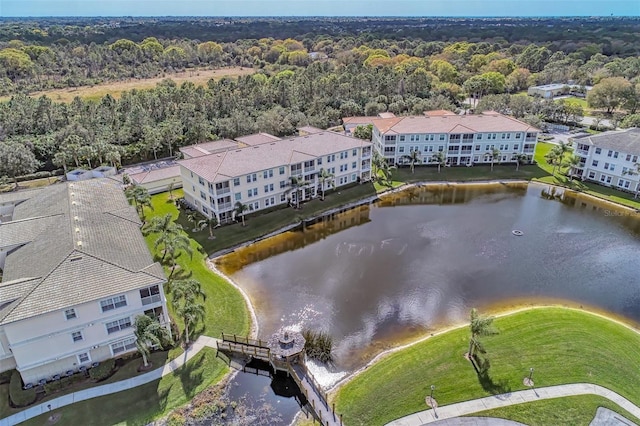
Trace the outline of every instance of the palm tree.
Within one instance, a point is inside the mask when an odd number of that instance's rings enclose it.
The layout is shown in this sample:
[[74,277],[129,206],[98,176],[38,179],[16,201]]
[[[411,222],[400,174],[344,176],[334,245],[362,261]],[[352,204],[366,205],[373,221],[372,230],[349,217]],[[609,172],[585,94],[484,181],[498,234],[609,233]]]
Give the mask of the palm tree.
[[383,176],[384,180],[384,184],[388,186],[392,186],[392,172],[396,167],[391,165],[386,161],[384,161],[381,166],[379,170],[380,172]]
[[325,169],[323,168],[322,168],[319,173],[318,178],[321,188],[322,193],[322,197],[321,200],[324,201],[325,197],[325,183],[328,183],[333,188],[335,188],[335,181],[332,179],[336,176]]
[[154,245],[155,249],[162,247],[163,255],[161,259],[161,264],[166,258],[168,254],[172,260],[178,257],[175,255],[181,250],[183,250],[191,256],[194,254],[190,244],[190,239],[182,233],[162,233],[155,242]]
[[241,216],[242,224],[243,228],[245,225],[245,213],[248,209],[248,206],[239,201],[237,201],[235,205],[235,208],[236,214]]
[[[633,169],[630,169],[625,172],[623,172],[624,175],[628,175],[632,176],[636,175],[640,175],[640,163],[635,163]],[[640,181],[636,186],[635,194],[634,195],[634,199],[637,199],[639,195],[640,191]]]
[[579,165],[582,160],[581,157],[578,156],[574,154],[567,157],[562,165],[568,167],[568,175],[571,182],[573,179],[573,169]]
[[213,232],[213,228],[215,228],[218,224],[217,216],[213,215],[209,218],[206,218],[198,222],[198,228],[202,229],[207,226],[209,231],[209,235],[208,239],[215,239],[214,233]]
[[491,168],[491,171],[493,171],[494,163],[496,158],[500,159],[501,152],[498,148],[494,147],[492,147],[491,151],[486,153],[487,154],[484,155],[489,157],[491,162],[490,164]]
[[410,151],[409,155],[405,155],[404,157],[409,160],[410,167],[412,174],[414,173],[415,165],[417,164],[421,164],[422,162],[421,158],[419,156],[419,152],[415,150],[410,150]]
[[520,153],[514,153],[512,157],[516,162],[516,171],[518,171],[520,165],[525,163],[529,158],[526,154]]
[[562,162],[564,155],[563,147],[557,144],[552,150],[545,155],[548,163],[553,165],[552,175],[554,176],[557,168]]
[[169,198],[171,200],[173,200],[173,194],[172,192],[175,186],[175,182],[170,182],[168,186],[168,192],[170,193]]
[[172,285],[171,292],[172,301],[177,314],[183,319],[185,326],[185,344],[189,345],[189,329],[193,327],[198,321],[204,320],[205,316],[205,306],[198,302],[198,299],[206,300],[206,295],[202,290],[200,283],[197,280],[191,279],[175,281]]
[[470,313],[470,339],[468,356],[470,360],[472,360],[476,350],[484,353],[484,349],[478,337],[497,334],[498,332],[493,326],[494,317],[481,317],[475,308],[473,308]]
[[155,346],[163,348],[165,342],[171,342],[171,337],[169,331],[161,325],[159,321],[146,315],[139,315],[135,317],[134,328],[134,334],[136,338],[136,346],[143,358],[144,367],[149,367],[148,358],[150,354],[150,349]]
[[432,160],[437,162],[438,166],[438,173],[440,173],[441,169],[441,167],[445,165],[446,163],[446,156],[444,152],[445,151],[438,151],[432,156]]
[[194,227],[190,230],[193,232],[197,232],[201,230],[200,224],[201,220],[199,219],[200,215],[199,212],[195,211],[190,211],[187,215],[186,217],[188,222],[192,223]]
[[129,202],[133,202],[137,210],[142,221],[145,222],[144,207],[148,207],[153,211],[153,207],[151,203],[151,198],[149,193],[147,189],[138,185],[134,185],[129,187],[125,190],[125,194]]
[[302,177],[292,176],[290,178],[290,183],[291,189],[288,191],[293,191],[296,196],[296,209],[299,209],[299,205],[301,196],[301,189],[305,187],[310,182],[304,181]]
[[147,235],[152,233],[169,234],[180,234],[183,229],[181,225],[177,224],[173,221],[173,217],[171,213],[168,213],[163,216],[154,216],[151,221],[147,223],[144,229],[144,234]]
[[372,172],[375,180],[376,179],[378,178],[378,173],[386,164],[384,157],[383,157],[376,151],[374,151],[372,159]]

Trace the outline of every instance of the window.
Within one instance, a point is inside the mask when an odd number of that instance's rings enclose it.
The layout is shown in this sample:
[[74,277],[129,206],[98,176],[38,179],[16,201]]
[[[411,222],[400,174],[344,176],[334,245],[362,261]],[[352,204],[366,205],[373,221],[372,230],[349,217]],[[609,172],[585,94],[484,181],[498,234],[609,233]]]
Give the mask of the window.
[[146,305],[159,302],[161,301],[161,297],[159,287],[158,285],[154,285],[140,290],[139,291],[142,303],[142,305]]
[[516,133],[516,139],[520,139],[521,137],[521,133]]
[[598,161],[597,160],[593,160],[592,162],[592,166],[595,167],[599,166],[598,165]]
[[273,170],[268,170],[263,172],[263,178],[265,179],[273,177]]
[[66,320],[69,320],[77,318],[77,313],[76,315],[75,309],[71,308],[64,311],[64,312]]
[[241,194],[242,193],[235,193],[235,201],[240,201],[242,197]]
[[115,297],[107,299],[100,301],[102,312],[107,312],[107,311],[122,307],[127,306],[126,299],[124,295],[120,295]]
[[400,146],[398,149],[399,154],[400,153],[404,153],[404,148],[405,148],[404,146]]
[[441,141],[445,140],[445,136],[444,134],[440,134],[439,136],[439,140]]
[[514,144],[513,150],[514,149],[515,151],[519,150],[519,144]]
[[75,342],[81,341],[83,340],[83,336],[81,331],[76,331],[71,334],[74,343]]
[[317,161],[317,165],[322,165],[322,157],[318,157],[320,158],[317,158],[316,163]]
[[249,174],[246,179],[247,183],[255,182],[257,180],[257,176],[254,172],[254,174]]
[[613,153],[613,158],[616,158],[617,160],[619,153],[617,151]]
[[352,169],[356,169],[357,167],[357,162],[352,162]]
[[401,135],[400,134],[399,139],[400,142],[404,142],[405,140],[405,135]]
[[116,354],[135,349],[136,348],[136,344],[135,343],[136,339],[132,337],[123,341],[112,344],[111,345],[111,349],[115,357]]
[[207,198],[206,194],[202,191],[200,191],[200,198],[206,201],[207,199]]
[[477,140],[482,140],[482,134],[477,134]]
[[233,183],[234,186],[239,186],[240,184],[240,179],[238,178],[234,178]]
[[284,175],[285,173],[285,167],[283,166],[279,168],[279,173],[280,175]]
[[638,162],[638,157],[639,156],[635,155],[633,156],[631,161],[635,163]]
[[87,363],[91,361],[89,354],[85,352],[77,355],[78,363],[81,364]]
[[287,201],[286,200],[286,194],[284,193],[282,193],[280,197],[280,201],[283,202]]
[[354,182],[357,180],[357,176],[356,174],[352,174],[351,177],[351,181]]
[[501,139],[505,139],[506,135],[505,133],[501,133]]
[[612,150],[608,150],[607,155],[608,157],[612,157],[613,153],[613,152]]
[[605,163],[604,165],[604,169],[606,170],[610,170],[609,169],[610,164],[609,163]]
[[257,188],[252,188],[247,191],[248,195],[248,197],[256,196],[258,195],[258,191]]
[[202,209],[205,214],[208,214],[209,212],[208,208],[204,206],[203,205]]
[[205,184],[204,179],[201,177],[198,178],[200,185],[204,186]]
[[357,156],[357,149],[353,149],[352,152],[352,156]]
[[272,205],[275,205],[275,197],[273,197],[265,199],[265,207]]
[[[270,192],[274,190],[274,184],[267,184],[269,185],[264,185],[264,192],[266,193]],[[256,194],[257,196],[257,193]]]
[[596,173],[592,171],[590,171],[588,176],[590,179],[594,179],[596,175]]
[[632,156],[630,155],[632,154],[627,154],[625,160],[626,161],[630,161]]
[[596,148],[595,150],[595,154],[601,154],[601,148]]
[[285,181],[280,181],[280,185],[279,186],[281,189],[287,187],[287,182]]
[[127,328],[131,327],[132,324],[129,316],[118,320],[106,323],[107,333],[110,334],[123,330]]

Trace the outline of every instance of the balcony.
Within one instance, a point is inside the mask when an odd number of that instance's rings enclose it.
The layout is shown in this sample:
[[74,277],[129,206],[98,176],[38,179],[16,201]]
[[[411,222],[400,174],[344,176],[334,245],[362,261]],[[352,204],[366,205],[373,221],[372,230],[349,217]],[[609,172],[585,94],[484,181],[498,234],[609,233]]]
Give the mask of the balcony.
[[228,202],[230,203],[219,203],[218,206],[218,211],[230,210],[232,207],[233,206],[232,203]]
[[371,155],[371,150],[366,150],[362,152],[362,158],[365,159],[370,157]]
[[367,170],[371,169],[370,168],[370,163],[368,162],[366,162],[361,164],[361,169],[362,171]]
[[583,157],[587,157],[588,155],[588,150],[584,150],[576,149],[575,152],[575,154]]
[[218,196],[230,193],[231,192],[229,187],[225,187],[225,188],[216,189],[216,193]]
[[461,155],[470,155],[472,154],[472,150],[462,150],[461,153]]
[[525,149],[524,148],[523,153],[528,154],[532,154],[534,153],[534,149],[527,148],[529,149]]
[[537,137],[526,137],[525,140],[525,142],[537,142]]
[[156,303],[159,303],[161,300],[161,296],[158,294],[154,295],[153,295],[145,297],[141,297],[142,305],[144,306]]
[[306,173],[315,171],[315,166],[310,166],[312,167],[304,167],[304,172]]

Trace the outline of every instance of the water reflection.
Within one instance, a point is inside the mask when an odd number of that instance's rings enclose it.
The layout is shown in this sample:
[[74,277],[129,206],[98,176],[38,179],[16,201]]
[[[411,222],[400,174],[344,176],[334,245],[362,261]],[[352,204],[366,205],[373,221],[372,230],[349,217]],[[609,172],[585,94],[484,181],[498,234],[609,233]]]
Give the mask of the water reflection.
[[[378,203],[338,214],[331,218],[236,251],[220,260],[220,267],[247,291],[256,307],[261,330],[267,335],[282,325],[297,324],[328,331],[335,337],[338,365],[346,369],[355,368],[380,350],[398,341],[421,334],[441,323],[463,322],[471,306],[482,307],[514,299],[559,298],[592,305],[640,320],[637,301],[640,285],[636,260],[640,243],[640,215],[629,210],[617,209],[579,193],[553,191],[542,185],[510,184],[471,185],[426,185],[385,197]],[[512,229],[523,230],[524,237],[512,236]]]

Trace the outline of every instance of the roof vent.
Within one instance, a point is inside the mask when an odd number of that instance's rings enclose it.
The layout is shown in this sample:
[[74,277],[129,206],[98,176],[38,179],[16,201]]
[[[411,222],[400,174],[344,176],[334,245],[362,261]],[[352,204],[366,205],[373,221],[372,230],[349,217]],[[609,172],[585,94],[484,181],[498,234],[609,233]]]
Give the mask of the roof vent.
[[76,227],[75,230],[76,233],[79,233],[80,232],[80,228],[78,227]]
[[82,247],[82,241],[78,241],[77,244],[78,247]]
[[78,216],[74,216],[74,220],[77,221],[79,221],[79,217]]
[[80,255],[72,257],[69,260],[73,262],[73,261],[77,261],[82,259],[82,256],[78,256]]

